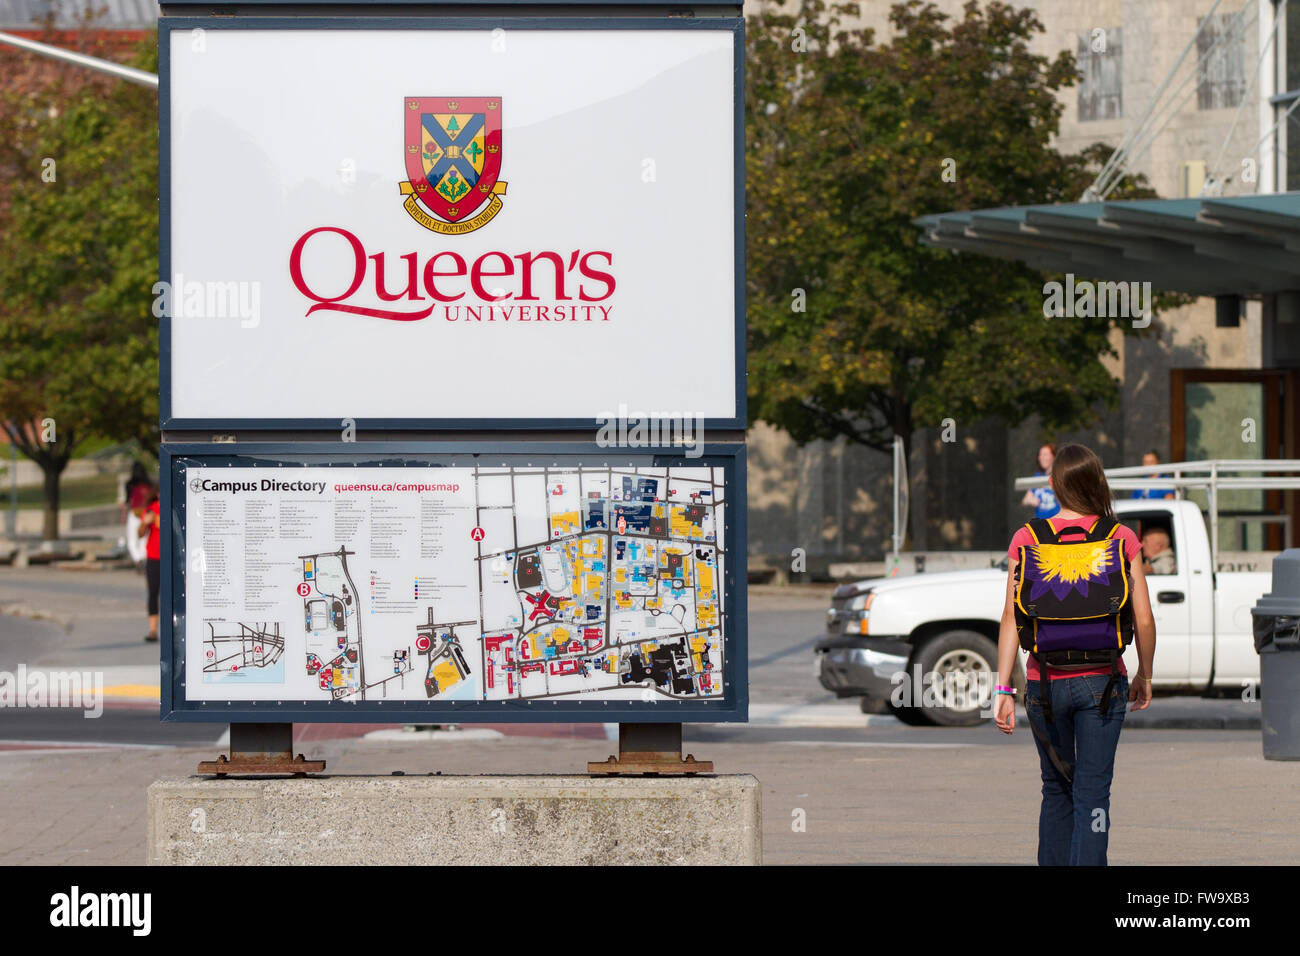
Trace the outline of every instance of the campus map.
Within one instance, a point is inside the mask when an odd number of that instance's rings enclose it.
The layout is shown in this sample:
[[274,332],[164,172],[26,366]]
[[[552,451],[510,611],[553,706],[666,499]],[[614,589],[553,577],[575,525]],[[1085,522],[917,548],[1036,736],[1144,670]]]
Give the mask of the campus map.
[[709,466],[663,468],[557,465],[528,467],[289,468],[188,468],[187,539],[195,559],[187,613],[189,696],[198,699],[531,701],[588,698],[615,700],[697,700],[723,696],[725,540],[723,469]]

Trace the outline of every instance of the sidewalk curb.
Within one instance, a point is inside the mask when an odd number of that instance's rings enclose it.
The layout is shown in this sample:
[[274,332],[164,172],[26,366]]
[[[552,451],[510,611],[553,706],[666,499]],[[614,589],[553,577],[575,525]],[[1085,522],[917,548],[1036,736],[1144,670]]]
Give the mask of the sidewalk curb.
[[12,616],[40,622],[46,622],[56,625],[66,632],[70,632],[72,626],[75,620],[75,616],[44,609],[39,609],[25,603],[0,601],[0,615]]
[[1251,730],[1257,731],[1261,729],[1260,717],[1143,717],[1132,715],[1125,717],[1125,726],[1134,729],[1224,730],[1234,731]]

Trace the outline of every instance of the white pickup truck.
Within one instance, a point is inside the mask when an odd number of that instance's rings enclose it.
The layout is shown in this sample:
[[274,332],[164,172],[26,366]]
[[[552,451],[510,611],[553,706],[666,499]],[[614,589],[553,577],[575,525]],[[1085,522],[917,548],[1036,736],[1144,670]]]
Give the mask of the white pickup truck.
[[[1005,598],[1006,560],[999,567],[863,580],[836,588],[828,614],[827,634],[814,646],[821,685],[843,697],[860,696],[865,712],[889,712],[908,723],[962,726],[980,723],[984,706],[976,694],[937,695],[920,706],[912,689],[932,680],[936,687],[990,687],[996,674],[996,642]],[[1152,526],[1170,531],[1176,562],[1175,573],[1146,575],[1158,633],[1153,682],[1156,692],[1237,692],[1259,678],[1259,659],[1253,640],[1251,608],[1271,584],[1271,552],[1218,556],[1217,570],[1206,522],[1198,505],[1186,499],[1126,499],[1115,502],[1117,518],[1139,533]],[[1124,658],[1130,675],[1136,671],[1136,647],[1131,644]],[[1015,683],[1023,689],[1024,651]],[[1252,571],[1227,570],[1235,566],[1259,568]]]

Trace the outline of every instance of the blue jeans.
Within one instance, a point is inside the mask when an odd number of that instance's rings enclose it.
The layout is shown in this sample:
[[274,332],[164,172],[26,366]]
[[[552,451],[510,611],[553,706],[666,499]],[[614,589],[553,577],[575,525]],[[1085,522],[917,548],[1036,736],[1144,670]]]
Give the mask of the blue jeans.
[[[1033,728],[1042,771],[1042,801],[1039,824],[1038,864],[1043,866],[1106,865],[1110,816],[1110,793],[1116,750],[1127,708],[1128,678],[1121,675],[1112,689],[1108,714],[1103,718],[1099,711],[1100,698],[1111,675],[1093,675],[1049,680],[1053,721],[1047,724],[1041,708],[1041,681],[1027,681],[1026,711]],[[1073,767],[1073,783],[1068,782],[1052,763],[1040,734],[1048,737],[1062,762]]]

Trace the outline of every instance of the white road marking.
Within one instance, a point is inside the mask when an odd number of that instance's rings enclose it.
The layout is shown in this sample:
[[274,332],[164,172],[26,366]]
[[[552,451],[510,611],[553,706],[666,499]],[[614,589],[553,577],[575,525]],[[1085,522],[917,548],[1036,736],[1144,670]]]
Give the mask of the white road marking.
[[977,745],[967,743],[956,743],[920,742],[914,743],[894,742],[858,741],[829,741],[795,740],[793,741],[781,741],[781,745],[824,746],[859,747],[917,749],[963,748]]
[[441,743],[494,740],[504,738],[504,733],[487,728],[428,731],[413,731],[395,728],[389,728],[370,732],[363,735],[363,740],[414,743],[424,741]]
[[863,714],[855,700],[850,702],[837,701],[813,704],[751,704],[749,711],[749,726],[774,727],[862,728],[873,726],[900,726],[900,722],[891,715]]

